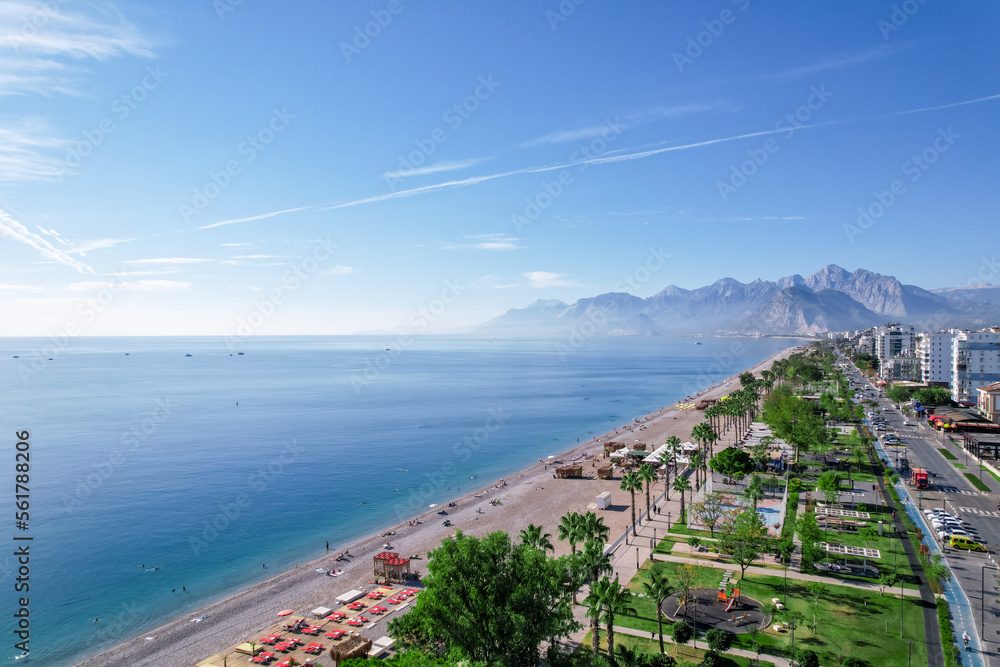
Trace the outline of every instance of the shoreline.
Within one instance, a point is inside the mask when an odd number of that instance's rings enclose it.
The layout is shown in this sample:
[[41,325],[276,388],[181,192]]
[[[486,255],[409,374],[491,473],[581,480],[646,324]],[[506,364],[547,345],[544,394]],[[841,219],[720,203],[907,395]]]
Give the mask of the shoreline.
[[[546,459],[452,499],[457,507],[429,509],[342,548],[340,544],[320,556],[175,619],[109,649],[92,654],[79,664],[89,667],[100,665],[130,665],[195,664],[263,631],[276,622],[276,611],[289,607],[304,615],[317,606],[328,606],[336,596],[352,588],[364,588],[371,575],[371,557],[382,549],[388,538],[403,556],[418,554],[423,558],[411,561],[411,570],[423,574],[427,554],[458,529],[477,538],[501,529],[516,539],[517,533],[531,522],[540,525],[553,534],[561,516],[571,511],[586,512],[599,492],[611,491],[617,504],[602,513],[613,537],[623,533],[630,521],[628,494],[619,490],[620,480],[556,480],[549,466],[582,453],[594,453],[597,460],[583,472],[589,475],[597,461],[603,461],[603,444],[608,441],[640,440],[654,446],[671,433],[688,441],[691,428],[702,420],[702,411],[677,409],[673,403],[559,453],[551,462]],[[756,373],[801,347],[795,344],[757,363],[677,401],[714,397],[726,393],[742,371],[748,370]],[[391,613],[362,634],[373,639],[385,634]],[[334,579],[316,571],[336,567],[344,572]],[[553,539],[556,555],[569,552],[569,545]],[[452,525],[445,528],[437,512],[446,508]],[[348,562],[333,561],[342,550],[352,556]],[[489,500],[500,499],[499,506],[490,505]]]

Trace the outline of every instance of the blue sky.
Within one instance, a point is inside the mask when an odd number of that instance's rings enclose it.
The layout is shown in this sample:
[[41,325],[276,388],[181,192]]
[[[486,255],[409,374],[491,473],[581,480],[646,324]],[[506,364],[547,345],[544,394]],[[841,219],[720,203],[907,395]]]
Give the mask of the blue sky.
[[530,1],[514,3],[392,1],[267,3],[233,0],[166,3],[8,0],[0,9],[0,335],[265,334],[441,331],[477,323],[538,299],[575,299],[615,290],[649,297],[671,283],[690,289],[727,276],[746,282],[814,272],[827,263],[876,271],[929,288],[1000,280],[994,273],[1000,98],[1000,55],[994,47],[1000,6],[965,2],[876,2],[841,5],[787,2],[633,3]]

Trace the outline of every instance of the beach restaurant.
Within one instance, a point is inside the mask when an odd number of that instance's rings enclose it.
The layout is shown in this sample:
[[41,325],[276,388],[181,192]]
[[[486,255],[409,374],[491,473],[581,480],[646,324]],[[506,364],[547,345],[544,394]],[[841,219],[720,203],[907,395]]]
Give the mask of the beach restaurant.
[[383,577],[386,582],[403,582],[410,574],[410,558],[401,558],[397,552],[383,551],[373,557],[373,570],[376,577]]

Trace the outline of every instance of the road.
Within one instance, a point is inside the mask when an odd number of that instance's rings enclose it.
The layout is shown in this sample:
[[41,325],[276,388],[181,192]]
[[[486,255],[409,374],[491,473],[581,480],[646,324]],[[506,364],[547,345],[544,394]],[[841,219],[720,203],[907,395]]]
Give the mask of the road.
[[[993,490],[1000,491],[1000,485],[986,471],[982,471],[974,456],[965,463],[965,451],[958,447],[945,444],[944,437],[916,419],[908,419],[886,398],[878,396],[878,405],[889,429],[878,434],[895,433],[901,442],[900,448],[886,447],[892,468],[898,465],[892,453],[908,458],[910,466],[926,468],[932,475],[930,488],[922,491],[911,488],[909,492],[921,509],[942,507],[957,515],[970,526],[970,532],[989,548],[992,554],[958,552],[937,541],[957,581],[968,598],[987,663],[1000,664],[1000,607],[998,603],[996,573],[984,568],[994,568],[994,555],[1000,545],[1000,515],[997,511],[1000,493],[981,493],[962,473],[969,472],[979,476]],[[960,635],[968,621],[957,619],[955,623],[956,635]],[[947,447],[959,460],[951,462],[939,450]],[[966,470],[958,470],[954,463],[966,465]],[[899,470],[901,479],[906,479],[908,475]],[[985,587],[985,600],[982,592]]]

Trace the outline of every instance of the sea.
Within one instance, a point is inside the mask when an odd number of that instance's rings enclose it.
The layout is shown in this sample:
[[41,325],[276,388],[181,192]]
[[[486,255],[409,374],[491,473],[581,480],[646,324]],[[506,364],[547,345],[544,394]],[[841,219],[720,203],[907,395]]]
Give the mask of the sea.
[[71,665],[324,553],[326,541],[333,552],[450,499],[686,397],[802,341],[788,339],[636,337],[545,339],[354,336],[346,337],[253,337],[240,341],[212,337],[0,339],[0,437],[8,521],[0,536],[9,546],[0,551],[1,661],[22,653],[16,644],[27,636],[29,655],[17,664]]

